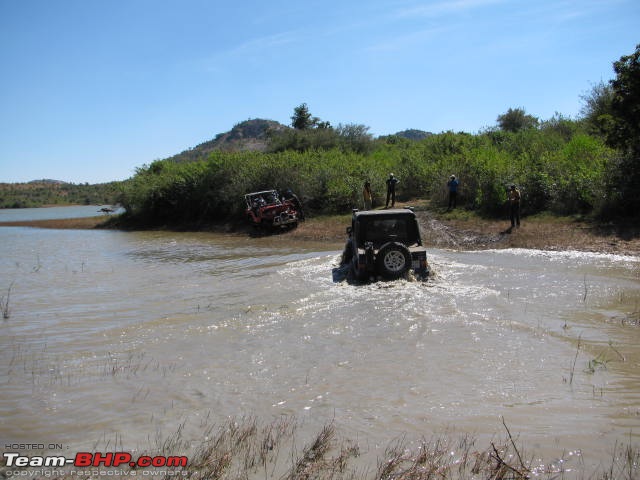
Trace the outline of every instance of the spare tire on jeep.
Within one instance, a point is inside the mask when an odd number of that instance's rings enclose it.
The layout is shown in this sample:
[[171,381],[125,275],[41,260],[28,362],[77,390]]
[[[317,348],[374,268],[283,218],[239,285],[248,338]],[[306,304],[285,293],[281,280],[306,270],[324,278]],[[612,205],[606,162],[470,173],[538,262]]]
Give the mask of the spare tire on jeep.
[[376,270],[379,275],[389,279],[395,279],[400,277],[408,271],[412,263],[410,251],[405,245],[397,242],[390,242],[385,244],[380,248],[376,258]]

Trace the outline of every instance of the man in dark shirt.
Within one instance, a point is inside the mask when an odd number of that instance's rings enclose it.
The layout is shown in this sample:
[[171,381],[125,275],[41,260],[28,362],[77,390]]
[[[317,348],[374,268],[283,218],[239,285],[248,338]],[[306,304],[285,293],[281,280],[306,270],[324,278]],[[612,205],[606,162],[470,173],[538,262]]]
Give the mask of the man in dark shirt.
[[456,208],[457,202],[457,190],[459,183],[455,176],[456,175],[452,175],[447,183],[449,191],[449,200],[448,209]]
[[393,208],[395,205],[395,187],[398,182],[398,180],[393,173],[390,173],[389,178],[386,180],[387,190],[386,204],[385,208],[389,208],[389,202],[391,199],[391,207]]
[[512,184],[508,192],[508,200],[510,208],[510,213],[511,227],[520,227],[520,202],[521,196],[520,191],[515,187],[517,186]]

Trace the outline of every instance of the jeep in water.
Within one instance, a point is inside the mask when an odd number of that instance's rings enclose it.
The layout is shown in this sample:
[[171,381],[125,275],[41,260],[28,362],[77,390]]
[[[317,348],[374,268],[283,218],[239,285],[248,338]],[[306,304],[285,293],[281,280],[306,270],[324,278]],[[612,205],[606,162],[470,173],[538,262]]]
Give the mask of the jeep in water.
[[256,228],[261,228],[267,230],[288,229],[296,227],[299,220],[303,218],[302,208],[298,199],[292,192],[287,191],[290,195],[285,194],[281,197],[276,189],[250,193],[245,195],[246,209],[245,211],[246,217],[250,224]]
[[355,280],[364,281],[376,276],[380,276],[386,279],[397,279],[412,271],[417,278],[424,280],[429,276],[429,266],[427,260],[426,248],[422,244],[418,223],[414,212],[410,209],[389,209],[391,210],[353,211],[351,226],[346,229],[349,237],[342,255],[341,267],[349,267],[349,273]]

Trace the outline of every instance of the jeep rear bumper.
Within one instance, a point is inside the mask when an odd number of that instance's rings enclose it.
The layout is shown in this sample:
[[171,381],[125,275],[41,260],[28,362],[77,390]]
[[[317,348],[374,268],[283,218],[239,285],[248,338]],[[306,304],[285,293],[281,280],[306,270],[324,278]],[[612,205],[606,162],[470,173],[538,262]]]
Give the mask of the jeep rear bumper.
[[[369,250],[357,248],[357,256],[353,258],[354,273],[358,279],[365,279],[370,276],[380,274],[376,270],[376,259],[378,254],[378,250]],[[409,247],[409,251],[411,255],[411,265],[410,269],[416,277],[423,280],[427,278],[430,270],[428,265],[426,249],[419,247]]]

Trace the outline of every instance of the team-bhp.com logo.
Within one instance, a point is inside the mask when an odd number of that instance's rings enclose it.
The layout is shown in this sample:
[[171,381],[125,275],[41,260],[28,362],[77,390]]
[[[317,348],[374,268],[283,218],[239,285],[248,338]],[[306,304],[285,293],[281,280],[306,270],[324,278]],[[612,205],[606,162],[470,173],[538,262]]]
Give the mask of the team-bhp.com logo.
[[78,452],[72,459],[64,456],[25,456],[18,453],[9,452],[3,454],[5,461],[5,466],[10,468],[41,467],[57,468],[71,466],[79,468],[119,468],[123,467],[138,468],[156,467],[173,468],[186,467],[189,459],[185,456],[150,456],[144,455],[135,459],[129,452],[109,452],[105,453],[99,452],[92,453],[88,452]]

